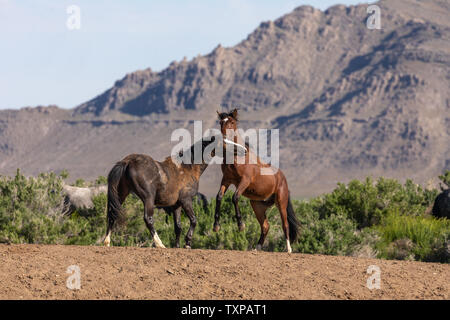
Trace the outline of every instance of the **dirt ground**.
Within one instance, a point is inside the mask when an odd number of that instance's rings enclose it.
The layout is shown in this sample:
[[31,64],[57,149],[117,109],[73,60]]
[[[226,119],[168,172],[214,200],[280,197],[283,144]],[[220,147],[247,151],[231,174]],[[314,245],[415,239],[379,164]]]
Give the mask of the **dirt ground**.
[[[113,247],[41,245],[0,245],[0,299],[450,299],[450,265],[441,264],[317,255],[257,252],[142,248],[128,247]],[[67,289],[66,282],[71,275],[65,272],[70,265],[77,265],[80,269],[82,287],[78,290]],[[380,267],[380,289],[368,289],[367,280],[371,275],[366,272],[370,264]]]

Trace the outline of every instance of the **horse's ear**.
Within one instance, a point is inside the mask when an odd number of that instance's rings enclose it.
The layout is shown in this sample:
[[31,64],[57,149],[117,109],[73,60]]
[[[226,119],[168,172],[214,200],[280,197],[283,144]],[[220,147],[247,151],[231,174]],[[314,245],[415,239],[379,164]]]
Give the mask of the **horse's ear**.
[[238,109],[235,108],[231,113],[231,116],[236,120],[238,120]]
[[221,120],[221,113],[217,110],[216,110],[219,120]]

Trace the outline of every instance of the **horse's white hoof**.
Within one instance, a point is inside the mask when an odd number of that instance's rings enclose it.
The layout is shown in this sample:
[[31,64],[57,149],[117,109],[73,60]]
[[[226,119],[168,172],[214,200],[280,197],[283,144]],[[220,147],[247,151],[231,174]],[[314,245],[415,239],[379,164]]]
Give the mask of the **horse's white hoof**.
[[288,254],[291,254],[292,253],[291,244],[290,246],[290,241],[288,240],[286,240],[287,250]]
[[104,240],[103,243],[106,247],[110,247],[110,237],[111,236],[107,235]]
[[155,232],[154,236],[153,237],[154,245],[159,248],[166,248],[160,239],[157,233]]

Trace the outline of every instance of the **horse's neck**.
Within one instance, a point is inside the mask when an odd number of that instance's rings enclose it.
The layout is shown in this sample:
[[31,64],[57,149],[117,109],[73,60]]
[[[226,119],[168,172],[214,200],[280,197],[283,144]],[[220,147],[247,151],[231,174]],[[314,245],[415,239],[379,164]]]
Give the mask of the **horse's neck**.
[[257,165],[258,164],[266,165],[267,164],[263,162],[256,153],[254,153],[252,149],[251,150],[250,145],[246,145],[244,140],[239,134],[237,130],[236,129],[236,133],[232,141],[239,144],[246,149],[248,153],[246,156],[247,160],[248,159],[251,157],[255,157]]
[[163,162],[165,165],[170,166],[174,166],[179,173],[183,172],[183,174],[187,174],[186,173],[190,174],[198,179],[199,179],[202,174],[206,169],[208,165],[208,164],[204,163],[204,161],[200,164],[185,164],[180,161],[175,160],[171,157],[167,157]]
[[235,134],[235,135],[233,139],[234,142],[239,144],[243,146],[244,148],[245,146],[245,140],[240,136],[238,131],[236,129]]

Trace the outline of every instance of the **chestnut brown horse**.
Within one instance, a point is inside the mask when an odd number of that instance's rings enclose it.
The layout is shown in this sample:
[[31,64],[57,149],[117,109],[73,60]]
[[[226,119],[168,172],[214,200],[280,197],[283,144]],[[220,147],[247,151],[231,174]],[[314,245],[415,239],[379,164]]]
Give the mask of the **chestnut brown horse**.
[[[200,177],[208,165],[202,157],[202,163],[194,164],[195,143],[191,148],[180,152],[180,156],[186,153],[192,164],[185,164],[169,156],[162,162],[155,161],[150,156],[139,154],[130,154],[114,166],[108,175],[107,230],[104,242],[106,246],[110,246],[110,236],[116,221],[123,222],[124,216],[122,204],[130,192],[136,194],[142,201],[144,205],[144,220],[156,246],[164,247],[155,230],[153,216],[155,207],[164,208],[173,213],[175,233],[176,237],[175,244],[178,248],[181,229],[180,217],[182,208],[190,220],[190,227],[185,238],[186,243],[185,248],[190,248],[193,234],[196,224],[196,219],[192,206],[192,198],[197,194]],[[205,138],[197,142],[201,147],[202,155],[208,145],[216,141],[213,135],[209,140]],[[210,153],[214,156],[214,150]]]
[[[240,196],[243,195],[249,199],[258,221],[261,227],[261,235],[256,248],[260,251],[269,230],[269,224],[266,215],[266,210],[275,203],[280,213],[283,229],[286,239],[287,250],[290,254],[292,251],[290,243],[296,240],[298,233],[298,222],[290,199],[287,181],[282,171],[263,162],[245,143],[237,133],[238,113],[236,109],[229,113],[218,113],[223,139],[224,154],[226,154],[226,145],[235,145],[234,147],[245,151],[244,155],[238,155],[239,151],[234,153],[234,163],[230,164],[222,163],[221,167],[223,175],[219,191],[216,198],[216,207],[215,214],[214,231],[220,230],[220,209],[222,197],[230,185],[234,185],[236,190],[232,198],[235,210],[238,226],[241,232],[246,227],[242,222],[241,214],[238,204]],[[245,159],[238,161],[238,157],[245,157]],[[249,161],[251,156],[257,161]],[[261,174],[263,168],[267,172]],[[271,175],[266,173],[271,171]]]

